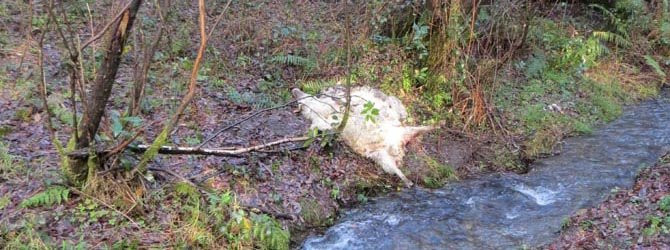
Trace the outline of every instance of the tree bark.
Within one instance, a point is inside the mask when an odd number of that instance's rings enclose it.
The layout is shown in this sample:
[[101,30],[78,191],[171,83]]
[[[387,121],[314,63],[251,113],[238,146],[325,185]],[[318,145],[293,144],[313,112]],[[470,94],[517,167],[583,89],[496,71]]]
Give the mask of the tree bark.
[[[124,47],[139,9],[143,0],[131,0],[127,9],[124,10],[119,19],[113,22],[108,32],[106,42],[106,51],[99,70],[90,92],[87,102],[88,107],[82,117],[79,127],[79,131],[81,134],[77,137],[75,149],[80,149],[88,147],[94,139],[99,127],[100,122],[105,110],[116,77]],[[78,184],[85,179],[87,171],[86,164],[87,160],[73,160],[69,165],[70,174],[66,174],[69,182],[73,184]]]

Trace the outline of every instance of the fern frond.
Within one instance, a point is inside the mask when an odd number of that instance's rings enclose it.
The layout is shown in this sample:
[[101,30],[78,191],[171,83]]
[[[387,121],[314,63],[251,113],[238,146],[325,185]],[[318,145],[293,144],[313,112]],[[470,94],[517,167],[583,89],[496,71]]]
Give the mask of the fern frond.
[[309,69],[314,68],[316,64],[314,61],[304,57],[296,55],[287,55],[281,54],[279,55],[273,56],[270,60],[271,63],[277,63],[286,65],[295,66],[301,67]]
[[175,184],[174,189],[177,194],[181,196],[186,197],[190,199],[197,200],[200,198],[200,193],[198,192],[197,188],[186,182],[180,182]]
[[253,227],[251,230],[252,234],[257,245],[262,249],[289,249],[289,244],[290,234],[288,230],[284,230],[279,223],[275,220],[264,214],[260,215],[253,215]]
[[327,88],[337,85],[337,80],[333,79],[326,80],[318,79],[317,80],[307,81],[300,83],[300,86],[301,90],[309,94],[315,95],[316,94]]
[[649,55],[645,55],[644,57],[646,64],[650,66],[655,72],[657,74],[661,77],[664,78],[666,78],[666,74],[663,70],[659,63],[652,57]]
[[611,23],[611,24],[616,25],[616,20],[618,20],[614,13],[609,10],[601,5],[597,4],[590,4],[589,7],[600,10],[608,17]]
[[632,44],[627,38],[619,34],[617,34],[612,32],[604,31],[593,31],[593,36],[603,41],[609,42],[613,44],[618,47],[627,48],[631,46]]
[[36,194],[31,197],[26,199],[21,202],[20,207],[27,208],[27,207],[50,206],[56,204],[60,204],[64,201],[67,201],[69,198],[70,191],[68,188],[60,186],[54,186],[56,187],[51,187],[44,191]]
[[608,18],[610,23],[613,27],[613,29],[618,35],[623,37],[627,39],[624,40],[628,40],[629,28],[623,20],[613,13],[613,12],[602,6],[597,4],[591,4],[590,7],[601,10]]

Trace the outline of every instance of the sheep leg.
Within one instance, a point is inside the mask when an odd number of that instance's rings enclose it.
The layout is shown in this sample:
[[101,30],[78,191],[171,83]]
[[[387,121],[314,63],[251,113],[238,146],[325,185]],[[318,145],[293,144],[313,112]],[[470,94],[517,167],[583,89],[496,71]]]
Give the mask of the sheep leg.
[[403,130],[403,141],[402,139],[403,144],[405,144],[413,139],[420,133],[430,131],[436,128],[432,126],[420,126],[418,127],[406,127],[404,132]]
[[383,150],[379,150],[381,151],[376,151],[369,154],[368,157],[374,160],[377,164],[382,166],[383,170],[388,173],[395,174],[402,179],[402,180],[409,189],[413,184],[402,172],[398,167],[394,158],[387,152]]

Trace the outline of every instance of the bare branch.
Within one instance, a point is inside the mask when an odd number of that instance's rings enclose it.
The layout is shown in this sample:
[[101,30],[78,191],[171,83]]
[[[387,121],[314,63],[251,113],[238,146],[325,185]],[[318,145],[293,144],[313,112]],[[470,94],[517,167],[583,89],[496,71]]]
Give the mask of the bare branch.
[[[206,149],[208,148],[191,147],[169,146],[161,146],[158,150],[158,154],[183,155],[202,155],[225,156],[236,156],[252,152],[264,152],[263,149],[274,146],[286,143],[305,141],[311,138],[303,135],[303,137],[296,137],[286,138],[258,145],[241,148],[228,147],[220,148],[214,148]],[[74,159],[86,159],[89,155],[89,150],[85,149],[80,150],[69,153],[68,156]],[[137,153],[144,153],[150,149],[152,145],[138,145],[136,146],[129,146],[128,149]],[[107,155],[111,153],[111,150],[103,150],[96,152],[99,155]]]
[[130,0],[119,12],[116,16],[105,25],[97,34],[93,36],[82,45],[81,47],[82,51],[84,49],[93,42],[97,40],[104,35],[109,28],[121,18],[124,14],[131,6],[134,1]]
[[[350,14],[349,12],[345,12],[346,17],[345,22],[346,22],[345,27],[345,35],[347,55],[347,68],[346,91],[346,98],[345,109],[342,120],[340,124],[337,129],[340,133],[343,131],[348,121],[350,115],[351,103],[351,90],[352,86],[351,81],[352,76],[351,67],[351,25]],[[345,7],[350,7],[351,5],[348,1],[344,1]]]
[[[206,31],[206,5],[204,0],[198,0],[199,17],[200,45],[191,73],[188,86],[188,90],[177,109],[171,118],[164,126],[161,132],[144,154],[137,167],[131,172],[131,176],[135,174],[138,171],[145,172],[147,165],[153,158],[167,139],[168,134],[173,130],[183,114],[186,108],[190,105],[192,100],[196,93],[197,83],[197,78],[207,45],[208,39],[208,35]],[[216,28],[216,24],[211,27],[212,30]],[[224,11],[221,15],[226,12]]]
[[142,62],[142,66],[140,67],[136,64],[134,75],[134,81],[130,101],[130,105],[128,109],[128,115],[132,116],[138,113],[140,108],[140,102],[144,94],[147,80],[147,76],[154,56],[162,39],[165,29],[166,22],[164,19],[162,13],[162,9],[158,1],[156,1],[157,11],[159,16],[160,22],[158,31],[153,39],[153,44],[147,46],[144,51]]
[[53,116],[49,107],[47,99],[47,87],[44,69],[43,41],[52,20],[48,19],[45,28],[42,32],[38,41],[38,65],[40,73],[40,96],[42,100],[46,115],[46,120],[47,128],[49,131],[52,142],[60,152],[58,137],[57,139],[56,134],[53,124],[52,119]]
[[198,145],[196,148],[200,148],[213,139],[225,131],[230,129],[248,120],[265,112],[289,106],[297,102],[302,99],[306,98],[308,97],[304,97],[302,98],[296,99],[281,105],[260,110],[255,112],[250,115],[220,129],[213,134]]
[[223,16],[227,10],[229,6],[232,1],[233,0],[229,0],[225,6],[224,8],[216,19],[215,23],[214,24],[210,30],[207,36],[208,38],[212,36],[212,34],[217,26],[220,22],[221,21]]

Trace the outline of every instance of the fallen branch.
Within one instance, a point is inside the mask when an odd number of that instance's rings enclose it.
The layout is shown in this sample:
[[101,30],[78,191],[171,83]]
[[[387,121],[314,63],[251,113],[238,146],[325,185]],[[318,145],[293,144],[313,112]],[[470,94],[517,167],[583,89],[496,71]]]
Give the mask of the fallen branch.
[[[296,137],[292,138],[287,138],[259,145],[243,148],[213,148],[211,149],[195,147],[164,146],[159,149],[158,153],[163,154],[178,154],[204,155],[227,156],[233,156],[260,150],[261,149],[285,143],[292,142],[305,141],[309,139],[309,137]],[[147,150],[151,145],[137,145],[139,146],[129,148],[133,151],[138,152],[143,152]]]
[[[303,135],[303,137],[298,137],[286,138],[263,144],[242,148],[227,147],[223,148],[214,148],[206,149],[208,148],[191,147],[169,146],[161,146],[158,150],[158,154],[183,155],[203,155],[226,156],[235,156],[255,151],[260,152],[270,152],[261,150],[263,149],[285,143],[305,141],[311,138]],[[75,159],[85,159],[89,156],[89,152],[85,147],[85,149],[74,151],[68,154],[69,157]],[[128,149],[137,153],[145,153],[152,145],[138,145],[136,146],[129,146]],[[96,150],[96,154],[101,155],[108,155],[112,150]]]

